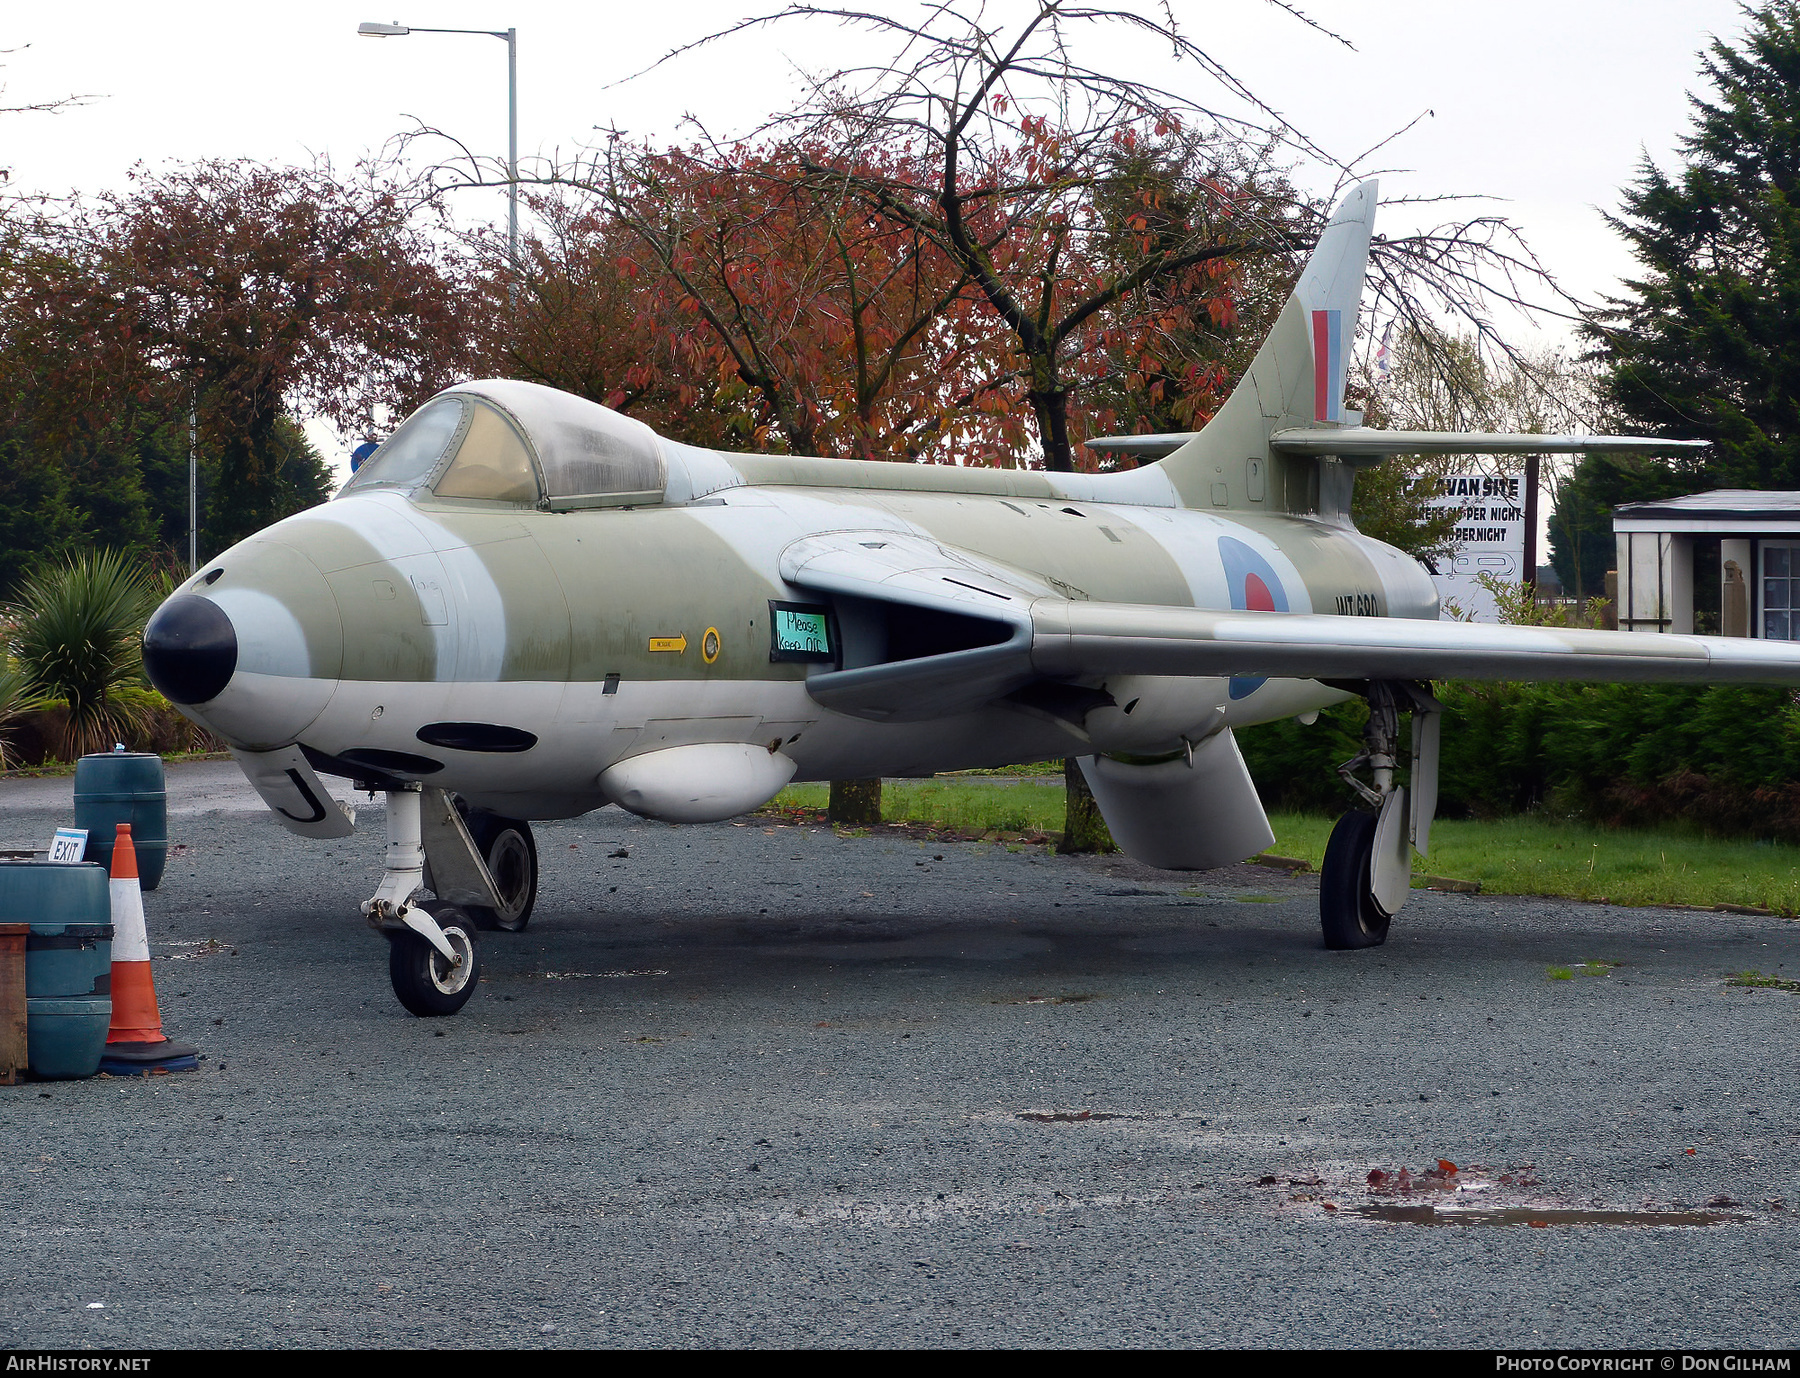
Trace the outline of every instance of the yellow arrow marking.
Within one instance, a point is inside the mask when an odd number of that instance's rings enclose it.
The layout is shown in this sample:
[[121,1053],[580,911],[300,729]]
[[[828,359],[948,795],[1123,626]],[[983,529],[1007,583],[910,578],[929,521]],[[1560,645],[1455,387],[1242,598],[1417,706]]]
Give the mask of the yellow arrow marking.
[[653,637],[649,638],[648,646],[649,652],[663,652],[684,653],[688,644],[684,633],[677,636]]

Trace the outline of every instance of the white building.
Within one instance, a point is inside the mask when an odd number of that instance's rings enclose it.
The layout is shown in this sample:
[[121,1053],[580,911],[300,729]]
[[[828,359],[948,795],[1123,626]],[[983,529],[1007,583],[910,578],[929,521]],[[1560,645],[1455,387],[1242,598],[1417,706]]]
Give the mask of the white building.
[[1717,490],[1712,492],[1615,507],[1613,521],[1617,550],[1618,626],[1625,631],[1692,633],[1696,618],[1695,567],[1697,553],[1709,547],[1718,550],[1717,627],[1724,635],[1800,641],[1800,491]]

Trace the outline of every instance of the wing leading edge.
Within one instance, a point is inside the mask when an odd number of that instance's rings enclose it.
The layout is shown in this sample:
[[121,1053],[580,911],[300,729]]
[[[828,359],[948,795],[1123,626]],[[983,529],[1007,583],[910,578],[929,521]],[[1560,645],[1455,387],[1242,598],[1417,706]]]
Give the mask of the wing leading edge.
[[1498,681],[1563,681],[1800,684],[1800,644],[1746,639],[1311,614],[1214,611],[1192,608],[1038,599],[1032,606],[1031,662],[1038,673],[1055,679],[1114,673],[1216,676],[1239,675],[1318,679],[1468,679]]

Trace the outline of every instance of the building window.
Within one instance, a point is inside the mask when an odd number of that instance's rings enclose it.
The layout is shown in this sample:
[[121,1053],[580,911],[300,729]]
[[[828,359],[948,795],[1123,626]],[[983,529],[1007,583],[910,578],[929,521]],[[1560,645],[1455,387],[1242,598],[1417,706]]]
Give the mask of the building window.
[[1800,640],[1800,544],[1780,544],[1764,542],[1760,547],[1762,611],[1762,636],[1767,639]]

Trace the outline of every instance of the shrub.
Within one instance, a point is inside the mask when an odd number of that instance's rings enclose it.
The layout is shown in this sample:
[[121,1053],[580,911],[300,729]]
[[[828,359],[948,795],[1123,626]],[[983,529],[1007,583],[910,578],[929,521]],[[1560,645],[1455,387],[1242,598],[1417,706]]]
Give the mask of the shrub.
[[[1800,708],[1792,691],[1774,687],[1581,684],[1508,684],[1452,682],[1434,686],[1444,708],[1439,815],[1492,817],[1545,808],[1610,824],[1641,826],[1681,820],[1718,835],[1747,835],[1800,841]],[[1355,700],[1324,711],[1312,727],[1290,720],[1246,730],[1238,738],[1267,808],[1339,813],[1353,802],[1334,770],[1358,751],[1367,706]]]
[[119,552],[101,551],[77,556],[66,563],[41,569],[24,579],[12,614],[14,654],[21,669],[44,696],[65,701],[68,716],[57,751],[69,757],[107,748],[140,729],[146,708],[140,699],[121,690],[141,688],[141,630],[157,601],[157,586],[147,571]]
[[10,732],[3,731],[15,725],[25,716],[40,709],[43,701],[30,676],[16,664],[0,664],[0,768],[10,767],[15,760]]

